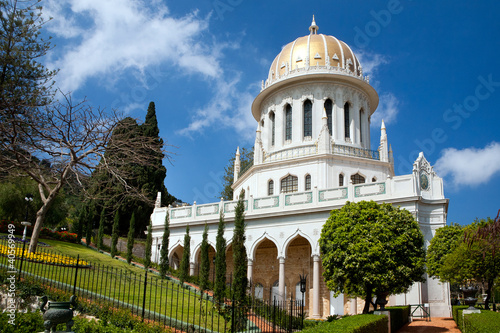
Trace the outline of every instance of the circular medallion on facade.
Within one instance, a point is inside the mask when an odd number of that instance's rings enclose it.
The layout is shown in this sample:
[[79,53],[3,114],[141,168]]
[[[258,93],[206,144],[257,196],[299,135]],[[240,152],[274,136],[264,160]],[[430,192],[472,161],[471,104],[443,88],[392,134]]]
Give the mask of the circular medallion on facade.
[[421,172],[420,175],[420,186],[422,190],[428,190],[429,188],[429,181],[426,173],[425,172]]

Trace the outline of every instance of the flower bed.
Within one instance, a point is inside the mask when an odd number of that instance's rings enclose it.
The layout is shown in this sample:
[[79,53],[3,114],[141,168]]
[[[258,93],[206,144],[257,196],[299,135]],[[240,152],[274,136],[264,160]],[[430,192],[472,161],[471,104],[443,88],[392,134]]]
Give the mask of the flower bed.
[[[60,240],[63,241],[77,243],[77,234],[73,233],[70,233],[66,231],[54,231],[43,226],[40,233],[40,237],[50,239]],[[14,231],[14,235],[22,235],[24,230],[24,226],[20,222],[14,221],[0,220],[0,232],[5,233],[9,232],[8,224],[11,224],[15,226]],[[27,229],[28,234],[30,235],[32,234],[33,226],[28,226]]]
[[[77,259],[72,257],[59,255],[58,254],[50,253],[38,252],[34,253],[30,252],[26,249],[24,252],[24,260],[41,263],[57,265],[64,266],[76,266]],[[10,249],[7,245],[0,244],[0,255],[8,256]],[[15,256],[20,259],[23,255],[23,248],[15,248]],[[79,267],[90,267],[90,263],[79,259],[78,264]]]
[[[30,241],[30,239],[28,238],[24,241],[23,242],[22,238],[14,237],[12,238],[9,239],[11,239],[15,241],[17,243],[21,243],[26,242],[28,245]],[[50,247],[50,245],[41,241],[38,241],[37,244],[37,246],[44,247]],[[1,237],[0,235],[0,239],[4,240],[8,240],[9,238],[7,235],[2,235]]]

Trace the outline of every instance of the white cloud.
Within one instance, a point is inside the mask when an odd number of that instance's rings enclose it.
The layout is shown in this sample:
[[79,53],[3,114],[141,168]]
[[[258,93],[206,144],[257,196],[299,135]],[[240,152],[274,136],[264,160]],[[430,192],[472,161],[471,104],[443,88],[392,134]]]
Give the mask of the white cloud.
[[395,122],[397,115],[399,111],[399,100],[391,93],[385,93],[379,96],[379,105],[376,111],[371,118],[371,125],[376,128],[379,128],[383,119],[386,125]]
[[189,74],[200,74],[205,77],[216,78],[221,74],[218,56],[220,46],[208,44],[202,37],[208,27],[208,19],[199,19],[196,12],[179,18],[169,16],[168,8],[159,1],[148,2],[141,0],[49,0],[44,9],[45,15],[55,17],[47,27],[56,37],[67,39],[67,45],[62,48],[62,53],[47,67],[60,69],[56,84],[64,91],[76,91],[90,78],[107,78],[111,83],[126,70],[134,70],[141,73],[146,67],[160,63],[168,63]]
[[373,80],[378,70],[381,65],[388,64],[389,62],[385,56],[381,54],[373,53],[369,53],[362,49],[356,50],[354,52],[360,63],[363,69],[363,74],[370,76],[370,80]]
[[178,131],[178,134],[190,136],[194,133],[202,131],[206,128],[213,126],[220,128],[232,127],[237,131],[241,139],[249,141],[255,139],[255,132],[257,124],[250,111],[254,95],[248,91],[243,92],[238,90],[237,85],[240,77],[236,77],[229,81],[221,79],[216,80],[214,90],[216,91],[215,95],[205,108],[196,110],[189,125],[185,128]]
[[483,149],[471,148],[467,148],[460,150],[453,148],[446,149],[441,152],[441,156],[436,163],[434,169],[441,177],[451,177],[452,182],[456,187],[463,186],[476,186],[487,182],[495,175],[500,172],[500,143],[496,142],[492,142]]

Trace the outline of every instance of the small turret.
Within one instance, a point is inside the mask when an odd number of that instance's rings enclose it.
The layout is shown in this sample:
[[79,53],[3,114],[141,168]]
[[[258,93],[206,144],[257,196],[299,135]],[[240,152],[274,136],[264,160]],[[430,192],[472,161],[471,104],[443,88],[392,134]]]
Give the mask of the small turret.
[[258,126],[256,132],[256,137],[254,147],[254,165],[261,164],[263,159],[263,144],[261,138],[261,124],[259,121]]
[[235,154],[234,169],[234,178],[233,183],[235,183],[238,179],[240,171],[241,164],[240,161],[240,156],[239,147],[237,147],[236,156]]
[[384,121],[382,119],[381,130],[380,144],[379,148],[380,160],[384,162],[389,162],[389,149],[388,145],[386,129]]
[[320,133],[318,139],[318,152],[321,153],[331,153],[331,138],[330,133],[328,127],[328,120],[327,116],[326,111],[327,110],[323,109],[322,120],[322,125]]

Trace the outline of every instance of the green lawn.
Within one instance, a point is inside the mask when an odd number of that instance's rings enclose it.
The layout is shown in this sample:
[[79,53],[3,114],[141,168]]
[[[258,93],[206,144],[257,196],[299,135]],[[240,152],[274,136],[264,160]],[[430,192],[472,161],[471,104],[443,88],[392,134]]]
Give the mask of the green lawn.
[[[103,298],[97,295],[106,295],[105,300],[111,303],[116,307],[129,307],[133,313],[141,315],[144,298],[144,269],[130,265],[82,245],[52,240],[42,240],[51,246],[47,248],[38,247],[39,251],[71,256],[75,257],[79,255],[80,259],[91,263],[91,268],[79,268],[77,278],[77,294],[80,299],[88,299],[94,302],[104,302]],[[216,314],[213,319],[207,316],[214,308],[212,302],[205,300],[201,300],[199,294],[191,290],[180,287],[177,281],[165,280],[160,279],[158,275],[149,272],[146,293],[146,309],[155,313],[155,318],[159,315],[175,318],[181,321],[209,328],[223,327],[224,319]],[[25,277],[33,277],[43,282],[47,287],[61,289],[72,293],[74,283],[76,268],[24,261],[22,270]],[[0,259],[0,264],[6,265],[9,261],[3,255]],[[16,259],[15,267],[19,268],[21,259]]]

